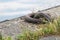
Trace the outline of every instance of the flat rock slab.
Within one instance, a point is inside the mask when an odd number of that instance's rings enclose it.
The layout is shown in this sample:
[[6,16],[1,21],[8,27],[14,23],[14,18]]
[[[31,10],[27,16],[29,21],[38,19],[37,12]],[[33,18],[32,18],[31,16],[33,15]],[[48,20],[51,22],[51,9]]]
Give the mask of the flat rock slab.
[[[2,32],[3,35],[6,36],[11,36],[16,35],[23,32],[23,31],[27,29],[30,30],[35,30],[35,27],[37,27],[37,25],[29,23],[23,22],[20,18],[16,21],[17,20],[12,21],[8,21],[0,24]],[[19,20],[20,20],[20,21],[19,22]],[[30,25],[32,26],[29,26]]]

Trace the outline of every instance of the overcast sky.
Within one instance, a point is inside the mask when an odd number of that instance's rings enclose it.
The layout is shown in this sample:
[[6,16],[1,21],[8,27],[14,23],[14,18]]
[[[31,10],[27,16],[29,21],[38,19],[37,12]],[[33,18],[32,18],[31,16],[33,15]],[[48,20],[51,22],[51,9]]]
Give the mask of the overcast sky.
[[0,0],[0,21],[7,20],[5,19],[10,19],[14,18],[25,15],[29,13],[34,9],[36,10],[40,10],[47,9],[47,8],[55,6],[60,5],[60,0]]

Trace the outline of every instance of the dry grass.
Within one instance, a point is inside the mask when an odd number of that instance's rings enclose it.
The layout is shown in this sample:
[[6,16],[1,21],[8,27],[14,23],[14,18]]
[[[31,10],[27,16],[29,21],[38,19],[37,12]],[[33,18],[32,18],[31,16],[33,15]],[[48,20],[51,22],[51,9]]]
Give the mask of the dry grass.
[[[54,22],[49,22],[48,24],[40,25],[39,26],[36,31],[32,32],[31,31],[27,31],[27,34],[26,32],[24,33],[23,34],[21,38],[21,33],[17,38],[17,40],[40,40],[38,39],[42,36],[50,35],[54,35],[60,33],[60,18],[57,20],[52,21]],[[40,28],[39,29],[39,27],[40,27]],[[25,35],[25,36],[24,37],[24,35]]]

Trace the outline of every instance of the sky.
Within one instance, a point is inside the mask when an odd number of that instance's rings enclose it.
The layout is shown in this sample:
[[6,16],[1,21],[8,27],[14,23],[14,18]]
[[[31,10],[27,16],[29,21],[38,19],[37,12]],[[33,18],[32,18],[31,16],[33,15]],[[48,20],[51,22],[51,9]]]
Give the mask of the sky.
[[28,14],[32,12],[34,8],[35,12],[37,10],[42,10],[52,7],[59,5],[60,5],[60,0],[0,0],[0,21],[8,20],[11,19],[23,16]]

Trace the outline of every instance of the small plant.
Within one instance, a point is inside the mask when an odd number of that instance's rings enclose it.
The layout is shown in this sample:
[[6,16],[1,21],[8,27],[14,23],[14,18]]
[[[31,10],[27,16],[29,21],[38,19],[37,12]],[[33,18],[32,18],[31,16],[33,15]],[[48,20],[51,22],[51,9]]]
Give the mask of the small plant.
[[37,32],[35,31],[36,32],[29,31],[27,31],[21,34],[17,37],[17,40],[38,40],[39,38],[39,36]]
[[17,40],[29,40],[30,39],[30,35],[29,31],[27,31],[23,32],[23,33],[18,35],[17,38]]
[[0,32],[0,40],[2,40],[2,34]]
[[60,34],[60,17],[57,21],[57,29]]
[[2,39],[0,40],[11,40],[13,39],[9,36],[7,37],[2,37]]
[[4,39],[5,40],[12,40],[10,36],[9,36]]

